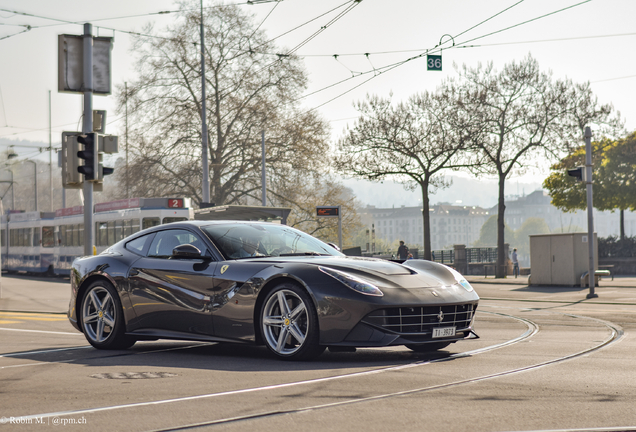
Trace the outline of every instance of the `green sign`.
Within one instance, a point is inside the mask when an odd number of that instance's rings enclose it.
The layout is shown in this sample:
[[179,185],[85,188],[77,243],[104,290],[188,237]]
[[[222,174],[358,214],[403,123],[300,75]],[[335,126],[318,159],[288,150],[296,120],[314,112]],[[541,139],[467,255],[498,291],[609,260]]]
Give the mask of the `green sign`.
[[427,55],[427,70],[432,71],[442,71],[442,56],[440,55]]

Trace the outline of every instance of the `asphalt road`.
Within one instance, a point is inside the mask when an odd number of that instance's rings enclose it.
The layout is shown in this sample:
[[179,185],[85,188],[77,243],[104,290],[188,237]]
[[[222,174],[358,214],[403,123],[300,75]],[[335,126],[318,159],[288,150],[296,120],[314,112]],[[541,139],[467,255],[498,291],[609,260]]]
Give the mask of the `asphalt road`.
[[459,342],[436,354],[416,354],[405,348],[361,349],[354,353],[328,353],[311,362],[285,362],[273,359],[263,347],[166,341],[142,342],[125,351],[97,351],[89,346],[82,335],[72,328],[65,316],[70,290],[68,281],[3,276],[0,303],[0,432],[52,429],[131,431],[201,429],[205,430],[268,431],[294,430],[375,431],[415,430],[448,431],[636,430],[636,373],[634,367],[636,313],[636,277],[602,281],[596,299],[586,299],[586,288],[528,287],[525,279],[494,280],[476,276],[470,279],[481,298],[474,327],[481,338]]

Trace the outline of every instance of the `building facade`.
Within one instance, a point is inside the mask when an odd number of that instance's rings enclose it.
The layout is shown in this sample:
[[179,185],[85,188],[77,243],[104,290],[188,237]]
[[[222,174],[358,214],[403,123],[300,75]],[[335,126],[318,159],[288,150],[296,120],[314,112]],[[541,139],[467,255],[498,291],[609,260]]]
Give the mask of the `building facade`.
[[[539,190],[513,200],[506,200],[505,223],[510,229],[517,230],[529,218],[544,218],[552,233],[580,231],[587,231],[587,210],[578,210],[574,212],[563,212],[551,204],[551,198],[545,191]],[[599,237],[618,236],[620,232],[620,211],[599,211],[594,208],[594,230]],[[624,214],[625,232],[626,236],[636,236],[636,213],[627,210]],[[489,210],[491,214],[498,214],[496,206]]]
[[[468,206],[440,205],[430,206],[431,245],[432,249],[452,248],[454,244],[472,244],[478,239],[481,227],[490,215],[489,211],[480,207]],[[370,205],[359,211],[366,224],[375,230],[375,239],[381,239],[390,244],[402,240],[411,248],[423,248],[424,239],[423,234],[422,207],[376,208]]]

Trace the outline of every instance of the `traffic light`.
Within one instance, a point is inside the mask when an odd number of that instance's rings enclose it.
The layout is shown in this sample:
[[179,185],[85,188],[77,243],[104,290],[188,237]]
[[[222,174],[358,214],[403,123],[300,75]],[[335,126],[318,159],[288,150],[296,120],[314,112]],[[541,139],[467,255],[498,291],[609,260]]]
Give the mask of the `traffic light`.
[[103,167],[102,162],[104,153],[112,154],[118,152],[118,137],[110,135],[106,136],[102,135],[98,135],[98,170],[97,181],[102,182],[105,175],[110,175],[114,172],[114,168],[108,167]]
[[77,152],[78,158],[84,160],[83,165],[79,166],[77,169],[79,173],[84,174],[84,180],[89,181],[94,181],[98,180],[99,170],[99,160],[97,152],[97,133],[88,133],[85,135],[79,135],[77,139],[79,143],[84,145],[84,149]]
[[568,169],[567,171],[569,176],[575,177],[576,181],[586,181],[585,176],[585,166],[579,166],[579,167],[572,169]]
[[60,154],[60,159],[62,170],[62,181],[64,189],[81,189],[83,180],[78,170],[78,159],[77,154],[79,150],[79,144],[77,139],[79,134],[78,132],[62,132],[62,150]]

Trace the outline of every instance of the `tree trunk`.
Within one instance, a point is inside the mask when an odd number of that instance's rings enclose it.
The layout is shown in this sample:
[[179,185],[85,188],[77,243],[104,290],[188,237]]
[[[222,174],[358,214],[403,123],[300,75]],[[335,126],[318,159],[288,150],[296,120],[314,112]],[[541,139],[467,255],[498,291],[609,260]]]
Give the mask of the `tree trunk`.
[[504,192],[506,175],[500,173],[499,178],[499,188],[498,207],[497,230],[497,264],[495,274],[495,278],[504,278],[506,275],[506,262],[507,258],[505,255],[504,245],[505,241],[504,237],[505,235],[505,220],[504,216],[505,210],[505,203]]
[[624,218],[624,211],[622,208],[620,211],[620,240],[622,243],[625,239],[625,235]]
[[430,204],[428,193],[428,182],[426,181],[420,184],[422,192],[422,199],[423,207],[422,211],[423,221],[423,242],[424,250],[423,259],[431,261],[432,256],[431,252],[430,227],[430,214],[429,210]]

